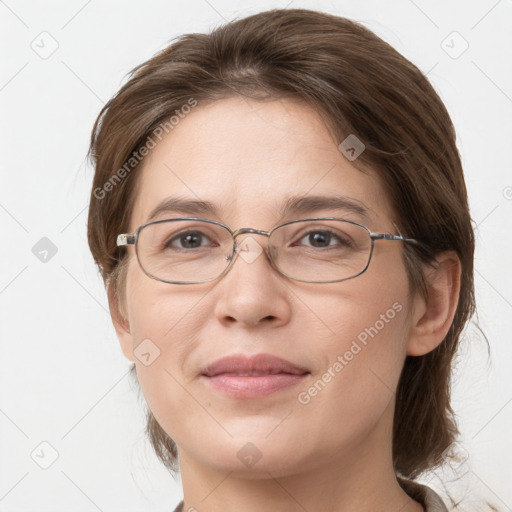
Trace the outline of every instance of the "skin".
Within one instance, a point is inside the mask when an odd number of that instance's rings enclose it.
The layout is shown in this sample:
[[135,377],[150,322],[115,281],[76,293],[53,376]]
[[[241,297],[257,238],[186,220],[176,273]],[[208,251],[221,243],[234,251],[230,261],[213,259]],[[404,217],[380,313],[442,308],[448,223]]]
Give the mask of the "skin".
[[[129,248],[124,317],[111,300],[112,317],[125,356],[136,364],[138,378],[147,403],[160,425],[178,445],[185,510],[254,512],[263,510],[294,511],[422,512],[423,507],[400,489],[393,471],[391,445],[396,386],[406,355],[422,355],[434,349],[443,340],[452,321],[458,298],[460,266],[454,253],[439,254],[439,270],[428,273],[429,299],[411,293],[402,257],[402,242],[377,242],[369,269],[357,278],[337,283],[319,284],[291,281],[272,268],[264,253],[249,264],[239,256],[226,276],[213,282],[190,285],[167,284],[147,277],[138,266],[133,246]],[[235,228],[246,227],[269,230],[276,224],[298,217],[282,218],[279,206],[290,195],[331,195],[335,191],[365,204],[370,209],[367,220],[354,213],[324,210],[312,216],[336,216],[361,222],[374,231],[396,233],[392,207],[376,175],[359,171],[337,149],[338,144],[316,112],[304,104],[289,100],[258,102],[234,96],[206,106],[199,104],[145,157],[130,225],[131,232],[147,221],[149,213],[162,199],[175,194],[216,203],[220,217],[206,216]],[[200,377],[201,368],[219,358],[233,353],[252,354],[264,352],[277,355],[309,369],[305,382],[259,399],[233,399],[209,388]],[[296,395],[312,386],[350,346],[353,340],[397,302],[404,308],[306,405],[299,402]],[[132,352],[147,337],[160,349],[160,356],[147,367]],[[251,468],[243,464],[236,453],[250,441],[262,456]],[[265,249],[267,237],[251,236]],[[179,212],[161,218],[183,217]]]

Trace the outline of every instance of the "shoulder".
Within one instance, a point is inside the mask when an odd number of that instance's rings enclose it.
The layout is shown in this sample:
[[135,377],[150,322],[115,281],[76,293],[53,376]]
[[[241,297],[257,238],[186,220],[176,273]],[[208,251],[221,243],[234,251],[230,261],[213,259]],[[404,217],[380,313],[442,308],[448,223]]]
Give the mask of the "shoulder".
[[434,490],[427,486],[414,481],[402,478],[398,478],[398,483],[407,494],[424,506],[426,512],[448,512],[448,509],[438,494]]
[[[410,496],[424,506],[426,512],[448,512],[448,510],[440,497],[434,490],[427,486],[414,481],[400,478],[398,478],[398,481],[403,490]],[[182,499],[173,512],[184,512],[183,507],[184,503]]]
[[176,507],[173,512],[184,512],[183,510],[184,500],[180,501]]

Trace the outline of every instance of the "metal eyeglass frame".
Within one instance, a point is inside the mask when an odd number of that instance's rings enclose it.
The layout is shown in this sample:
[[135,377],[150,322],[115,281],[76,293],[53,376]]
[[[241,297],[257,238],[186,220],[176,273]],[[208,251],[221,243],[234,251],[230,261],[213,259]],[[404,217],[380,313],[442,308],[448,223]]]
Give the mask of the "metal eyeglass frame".
[[[374,242],[379,240],[400,241],[407,243],[420,244],[418,240],[397,235],[382,233],[375,233],[365,226],[357,222],[335,217],[307,218],[288,221],[275,226],[269,231],[260,230],[252,228],[240,228],[233,231],[226,225],[218,221],[193,217],[183,217],[181,218],[166,219],[148,222],[138,227],[134,233],[127,233],[118,235],[116,244],[118,247],[130,245],[135,245],[137,259],[140,267],[147,276],[153,279],[170,284],[197,284],[214,281],[225,275],[232,266],[238,253],[238,248],[236,238],[238,235],[247,233],[263,235],[269,237],[277,229],[283,226],[299,222],[310,221],[335,220],[344,222],[358,226],[366,230],[370,238],[371,242],[367,263],[361,271],[350,277],[327,281],[317,281],[303,280],[292,277],[281,271],[277,266],[269,253],[268,249],[264,250],[273,268],[282,275],[290,279],[301,282],[314,283],[328,283],[339,282],[355,278],[365,272],[369,266],[373,252]],[[229,262],[226,268],[217,276],[210,279],[198,281],[173,281],[158,278],[148,273],[140,261],[138,251],[137,243],[140,231],[149,225],[182,220],[192,220],[219,225],[225,229],[231,234],[233,241],[233,248],[231,254],[225,258]],[[398,230],[397,226],[394,227]]]

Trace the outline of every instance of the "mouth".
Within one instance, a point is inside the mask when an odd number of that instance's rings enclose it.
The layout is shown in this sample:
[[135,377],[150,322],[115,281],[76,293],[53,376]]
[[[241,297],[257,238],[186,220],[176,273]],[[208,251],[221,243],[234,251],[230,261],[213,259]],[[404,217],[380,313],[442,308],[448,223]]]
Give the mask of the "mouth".
[[311,373],[303,367],[269,354],[259,354],[249,357],[238,355],[230,356],[218,360],[206,368],[200,376],[212,389],[234,398],[260,398],[268,396],[280,390],[294,386],[305,379]]

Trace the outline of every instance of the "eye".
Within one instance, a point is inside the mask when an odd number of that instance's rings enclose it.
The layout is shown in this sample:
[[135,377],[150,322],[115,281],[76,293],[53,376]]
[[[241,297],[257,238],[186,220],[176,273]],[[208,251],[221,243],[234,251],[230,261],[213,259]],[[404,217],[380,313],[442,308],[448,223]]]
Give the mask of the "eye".
[[187,230],[189,231],[184,231],[172,237],[167,239],[164,244],[164,248],[169,249],[194,249],[207,246],[211,246],[214,244],[201,243],[210,240],[205,234],[200,231],[194,230]]
[[[336,235],[333,231],[327,230],[317,230],[319,229],[310,231],[301,237],[299,240],[299,245],[308,245],[315,248],[330,247],[337,245],[344,247],[349,247],[352,245],[349,238],[346,236],[344,236],[340,233]],[[306,240],[309,244],[300,244],[302,240]]]

